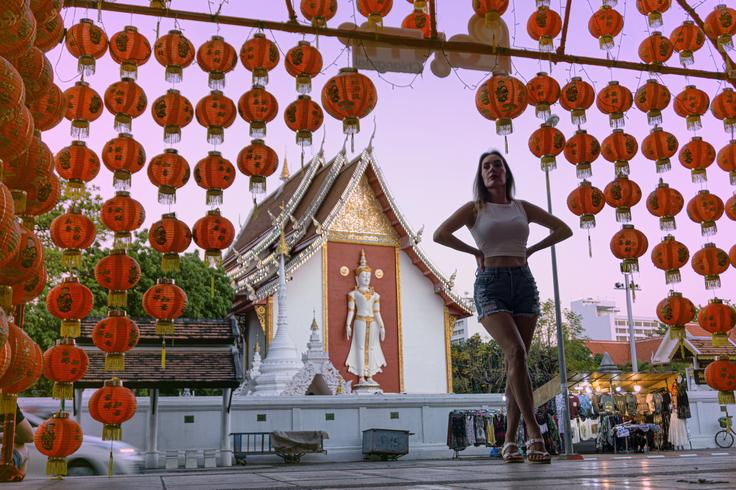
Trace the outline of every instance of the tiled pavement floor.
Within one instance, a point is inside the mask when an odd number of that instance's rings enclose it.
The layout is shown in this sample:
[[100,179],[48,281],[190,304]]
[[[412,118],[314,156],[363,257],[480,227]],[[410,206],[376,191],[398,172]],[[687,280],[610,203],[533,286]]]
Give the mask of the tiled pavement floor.
[[556,460],[550,465],[515,464],[507,466],[496,460],[477,459],[339,463],[288,465],[252,465],[215,470],[168,473],[152,473],[132,476],[68,478],[64,480],[30,480],[13,486],[14,488],[33,489],[116,490],[120,489],[157,490],[285,488],[326,489],[366,488],[417,489],[574,489],[574,487],[616,489],[736,489],[736,451],[721,450],[643,455],[602,455],[586,457],[583,461],[568,461]]

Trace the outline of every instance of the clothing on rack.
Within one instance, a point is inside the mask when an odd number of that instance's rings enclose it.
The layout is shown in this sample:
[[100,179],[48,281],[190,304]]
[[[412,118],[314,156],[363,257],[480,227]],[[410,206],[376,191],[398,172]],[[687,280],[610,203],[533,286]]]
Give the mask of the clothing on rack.
[[[480,410],[453,410],[448,414],[447,444],[449,448],[456,451],[460,451],[470,446],[491,446],[496,444],[497,440],[497,424],[495,419],[501,416],[492,411],[478,409]],[[503,417],[504,430],[505,432],[505,417]]]
[[684,418],[680,418],[677,412],[672,412],[669,423],[669,434],[668,441],[673,445],[675,449],[680,448],[686,448],[689,444],[689,437],[686,422]]
[[677,410],[678,418],[682,419],[686,419],[691,418],[691,413],[687,391],[687,382],[683,379],[680,383],[676,383],[677,395],[676,394],[677,402]]

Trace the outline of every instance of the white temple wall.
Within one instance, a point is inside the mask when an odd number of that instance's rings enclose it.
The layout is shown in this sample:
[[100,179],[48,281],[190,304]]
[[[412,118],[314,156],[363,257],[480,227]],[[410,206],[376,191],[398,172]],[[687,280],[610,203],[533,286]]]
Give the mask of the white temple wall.
[[406,393],[448,393],[446,365],[444,322],[444,304],[442,298],[434,292],[433,285],[411,261],[403,251],[400,255],[401,314],[403,343],[404,389]]
[[[286,290],[287,298],[287,312],[290,336],[300,354],[307,351],[307,343],[311,334],[310,328],[313,316],[316,315],[318,325],[323,329],[322,312],[323,293],[322,288],[322,251],[320,250],[292,274],[287,274]],[[278,328],[277,324],[278,312],[278,296],[273,294],[273,334],[275,335]],[[321,333],[323,337],[324,330]]]
[[245,330],[247,337],[247,363],[244,364],[244,369],[251,369],[256,345],[259,344],[260,354],[263,358],[265,351],[265,335],[255,311],[251,311],[246,318],[246,330]]

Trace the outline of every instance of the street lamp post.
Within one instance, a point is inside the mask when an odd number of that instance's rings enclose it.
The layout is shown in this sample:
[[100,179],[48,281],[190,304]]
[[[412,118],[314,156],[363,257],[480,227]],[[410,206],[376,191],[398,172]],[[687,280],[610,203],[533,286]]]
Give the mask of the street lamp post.
[[629,337],[632,371],[637,374],[638,370],[638,361],[636,348],[635,333],[632,306],[632,292],[640,289],[638,287],[631,279],[629,272],[624,272],[624,284],[618,283],[615,284],[615,289],[619,290],[624,289],[626,293],[626,299],[627,317]]

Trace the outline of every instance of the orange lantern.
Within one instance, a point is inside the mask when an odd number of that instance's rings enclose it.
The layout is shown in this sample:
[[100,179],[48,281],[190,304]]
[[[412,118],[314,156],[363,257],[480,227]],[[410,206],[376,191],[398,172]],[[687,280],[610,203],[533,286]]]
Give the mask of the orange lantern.
[[136,398],[133,392],[129,389],[123,386],[122,381],[114,376],[111,380],[105,381],[104,386],[95,391],[89,400],[89,412],[91,417],[95,420],[104,424],[102,434],[102,441],[113,441],[122,440],[122,430],[121,425],[132,418],[136,411]]
[[[371,113],[377,102],[377,95],[376,88],[370,78],[360,73],[354,68],[341,68],[339,74],[329,79],[322,89],[322,105],[325,111],[332,117],[343,121],[343,132],[353,136],[360,131],[359,120]],[[479,94],[491,81],[490,81],[480,87]],[[511,99],[518,99],[518,94]],[[476,106],[478,100],[476,96]]]
[[[383,18],[391,11],[393,4],[393,0],[357,0],[357,7],[359,12],[368,19],[368,25],[372,27],[383,26]],[[474,8],[478,1],[480,0],[474,0]],[[490,2],[493,0],[485,0],[485,4]]]
[[251,138],[261,139],[266,136],[266,124],[274,119],[278,112],[278,103],[276,98],[262,87],[258,85],[254,85],[251,90],[244,93],[240,98],[238,102],[238,111],[240,115],[246,122],[250,123],[250,133]]
[[197,246],[205,250],[205,261],[212,266],[220,266],[222,259],[222,255],[221,251],[229,247],[234,239],[235,231],[231,222],[226,218],[221,215],[218,209],[208,211],[207,215],[196,221],[192,229],[192,237]]
[[[10,20],[10,24],[5,28],[0,28],[0,56],[10,59],[19,57],[27,52],[33,44],[37,30],[37,23],[31,11],[21,6],[19,13],[19,17],[9,16],[7,12],[3,12],[4,21]],[[7,9],[7,1],[3,5],[3,10]]]
[[676,113],[680,116],[686,118],[687,124],[687,130],[696,131],[702,128],[701,117],[708,109],[710,104],[710,100],[707,94],[693,85],[688,85],[682,92],[675,97],[673,106]]
[[71,120],[71,136],[74,138],[87,138],[89,135],[89,123],[94,121],[101,116],[103,107],[103,100],[95,90],[90,87],[86,82],[78,81],[74,86],[67,89],[64,93],[67,103],[67,109],[65,115],[66,119]]
[[0,159],[5,160],[13,159],[26,152],[30,145],[33,137],[33,120],[30,112],[25,105],[21,105],[17,109],[13,110],[4,111],[0,120]]
[[57,45],[61,43],[65,32],[63,18],[57,12],[56,16],[45,22],[37,24],[37,29],[36,38],[34,42],[35,46],[45,53],[49,52]]
[[645,235],[634,227],[634,225],[624,224],[621,229],[613,235],[610,244],[610,248],[613,255],[622,261],[621,266],[622,272],[638,272],[639,268],[638,258],[642,256],[648,250],[648,241]]
[[34,232],[16,223],[15,225],[20,238],[17,252],[12,260],[0,270],[0,306],[8,306],[12,304],[12,286],[22,283],[39,273],[44,261],[44,249],[41,242]]
[[706,18],[704,22],[704,29],[707,36],[716,42],[719,49],[724,52],[733,49],[733,35],[736,34],[736,10],[724,4],[719,4],[714,9]]
[[736,221],[736,195],[732,195],[726,202],[725,205],[725,212],[728,217],[732,220]]
[[0,83],[3,87],[3,91],[0,97],[0,111],[12,110],[25,103],[25,88],[24,81],[17,69],[8,61],[4,58],[0,57]]
[[627,223],[631,221],[631,207],[635,206],[641,200],[642,194],[640,187],[635,181],[629,180],[627,176],[623,175],[618,177],[608,184],[604,190],[605,199],[607,204],[616,209],[616,222]]
[[530,15],[527,24],[527,31],[530,37],[539,43],[539,50],[545,52],[549,52],[553,51],[553,39],[560,33],[562,25],[561,19],[558,13],[547,6],[537,6],[537,10]]
[[113,184],[116,189],[128,189],[131,184],[131,175],[138,172],[144,167],[146,160],[146,155],[144,147],[129,134],[122,133],[106,143],[103,147],[101,155],[103,163],[107,169],[113,172]]
[[660,65],[666,62],[672,55],[674,47],[671,41],[660,33],[655,31],[648,37],[641,42],[638,49],[639,56],[643,63],[656,65]]
[[55,168],[60,177],[68,180],[67,187],[67,192],[69,196],[75,199],[81,197],[84,193],[86,188],[85,184],[95,178],[99,172],[100,166],[100,161],[95,152],[88,148],[83,141],[72,141],[71,145],[64,148],[57,153],[54,158]]
[[679,59],[681,64],[685,66],[690,65],[694,63],[694,58],[693,53],[699,50],[704,45],[705,37],[703,31],[695,25],[693,21],[685,20],[682,25],[673,30],[670,36],[673,45],[673,49],[679,53]]
[[194,109],[188,99],[180,94],[178,90],[173,89],[169,89],[166,94],[156,99],[152,106],[152,113],[154,121],[164,128],[164,141],[169,144],[178,143],[181,139],[181,128],[186,127],[192,120],[194,113]]
[[222,90],[225,86],[225,74],[233,70],[237,62],[237,55],[234,47],[225,41],[223,37],[214,35],[211,39],[203,44],[198,48],[196,57],[198,66],[208,74],[208,86],[213,90]]
[[0,161],[0,168],[2,172],[0,178],[12,191],[15,202],[15,212],[20,215],[25,212],[26,204],[26,200],[24,188],[27,187],[28,182],[36,178],[49,176],[53,169],[53,156],[48,147],[41,139],[40,132],[35,131],[34,136],[27,151],[18,157],[12,160]]
[[64,4],[64,0],[30,0],[30,8],[34,16],[39,23],[46,22],[59,14]]
[[184,186],[188,181],[190,177],[190,170],[188,162],[174,149],[165,149],[163,153],[153,157],[149,163],[147,171],[149,179],[158,189],[158,202],[164,204],[172,204],[176,202],[176,190]]
[[681,193],[675,189],[671,187],[661,179],[656,189],[649,194],[646,203],[648,211],[653,215],[659,218],[660,229],[664,231],[670,231],[676,229],[675,215],[681,211],[684,205],[684,199]]
[[268,146],[260,139],[254,139],[250,145],[242,149],[238,155],[237,164],[240,171],[244,174],[249,177],[249,190],[255,194],[263,194],[266,190],[266,178],[274,173],[278,166],[278,157],[275,151]]
[[43,291],[47,283],[48,277],[46,269],[44,264],[41,264],[39,272],[23,282],[12,286],[12,302],[13,306],[23,305],[32,301],[43,293]]
[[242,64],[249,71],[253,73],[252,84],[264,86],[268,84],[268,72],[277,66],[280,58],[280,54],[278,48],[275,43],[267,39],[263,33],[257,32],[252,38],[248,40],[242,45],[239,56]]
[[183,79],[183,69],[189,66],[194,61],[195,52],[193,44],[178,30],[170,30],[167,34],[159,38],[154,44],[153,50],[155,59],[162,65],[166,67],[165,72],[165,81],[172,83],[180,83]]
[[104,225],[109,229],[114,232],[114,248],[126,248],[130,243],[132,236],[131,232],[139,228],[145,220],[145,210],[142,204],[131,197],[127,191],[117,191],[114,197],[104,202],[100,212],[101,219]]
[[545,120],[551,116],[550,106],[557,102],[560,96],[561,90],[557,81],[545,72],[539,72],[536,76],[527,82],[526,87],[528,103],[535,106],[535,111],[536,117]]
[[564,150],[566,141],[563,132],[548,124],[543,124],[532,133],[529,139],[528,144],[530,151],[537,157],[541,159],[541,166],[542,170],[556,168],[556,156],[560,154]]
[[701,225],[701,232],[703,236],[711,236],[717,233],[717,228],[716,221],[721,218],[724,212],[724,203],[717,195],[713,194],[706,190],[702,190],[687,203],[687,213],[691,220]]
[[486,26],[490,25],[494,21],[498,20],[499,16],[503,15],[508,8],[509,0],[473,0],[473,8],[476,14],[481,17],[484,17]]
[[593,14],[589,20],[588,24],[588,28],[591,35],[599,40],[599,45],[600,49],[606,50],[610,51],[614,46],[614,38],[622,31],[624,23],[623,16],[617,10],[613,9],[611,5],[603,4],[600,9]]
[[236,118],[236,110],[235,105],[232,100],[225,96],[219,91],[213,90],[210,94],[202,98],[197,104],[195,112],[198,123],[207,128],[207,142],[214,145],[221,144],[224,140],[224,128],[230,127]]
[[92,309],[93,305],[93,297],[91,291],[87,287],[80,283],[78,278],[74,277],[66,277],[62,282],[51,288],[46,298],[46,303],[49,313],[55,317],[61,319],[61,324],[60,335],[63,337],[70,337],[77,338],[80,334],[80,320],[88,315]]
[[716,155],[715,149],[711,144],[699,137],[694,137],[680,149],[679,156],[680,163],[686,168],[691,169],[692,182],[703,182],[707,180],[706,169],[715,161]]
[[66,269],[81,268],[81,250],[88,248],[94,242],[96,235],[96,227],[93,221],[86,217],[77,208],[71,207],[68,212],[57,217],[51,222],[50,229],[50,235],[53,242],[56,246],[63,249],[61,261],[61,265]]
[[[483,117],[496,122],[496,134],[505,136],[513,132],[512,119],[521,115],[527,107],[527,98],[525,85],[515,77],[504,74],[494,73],[490,79],[482,84],[477,91],[475,100],[477,109]],[[326,107],[328,113],[331,111]]]
[[312,142],[312,133],[316,131],[322,126],[324,119],[322,108],[307,95],[300,95],[297,100],[289,104],[284,112],[284,117],[287,127],[296,133],[296,144],[302,147],[311,146]]
[[316,48],[311,46],[309,42],[305,41],[299,41],[297,46],[289,50],[285,57],[285,67],[287,72],[292,76],[296,78],[296,91],[301,94],[306,94],[310,93],[312,88],[311,79],[318,75],[321,71],[323,66],[323,60],[320,51]]
[[52,398],[56,399],[69,400],[73,399],[73,383],[83,378],[87,371],[89,362],[88,356],[84,350],[78,347],[73,339],[60,339],[57,343],[46,351],[43,356],[43,375],[49,380],[54,382],[52,393]]
[[23,216],[24,222],[30,222],[32,217],[41,215],[50,212],[56,205],[60,197],[60,183],[58,178],[54,173],[46,177],[38,177],[29,183],[24,189],[27,194],[25,215]]
[[84,76],[89,76],[95,73],[96,59],[100,59],[107,51],[108,47],[108,39],[103,29],[95,25],[91,19],[81,19],[79,23],[74,25],[67,30],[65,39],[67,50],[76,58],[78,58],[78,72],[83,73]]
[[108,307],[113,308],[127,308],[127,291],[132,288],[140,281],[141,275],[141,270],[139,265],[136,260],[128,256],[124,249],[113,249],[109,255],[100,259],[95,268],[95,278],[99,285],[109,291],[108,296]]
[[719,275],[727,270],[729,265],[729,258],[728,254],[713,243],[706,243],[703,248],[694,254],[691,261],[691,266],[696,273],[705,277],[705,285],[706,289],[714,289],[719,288],[721,284]]
[[736,267],[736,245],[733,245],[729,251],[729,259],[733,267]]
[[57,85],[51,84],[47,92],[36,99],[29,104],[29,108],[35,124],[35,128],[40,131],[46,131],[51,129],[58,125],[64,117],[67,109],[67,98]]
[[26,95],[26,102],[30,103],[42,96],[48,91],[54,80],[53,69],[49,60],[41,50],[35,47],[31,47],[27,53],[15,60],[14,64],[24,82]]
[[678,283],[681,282],[681,275],[679,269],[686,265],[689,259],[689,252],[687,247],[683,244],[675,239],[672,235],[668,234],[653,249],[651,255],[652,262],[657,268],[665,271],[666,284]]
[[143,89],[130,78],[124,78],[120,81],[116,82],[109,86],[104,95],[104,100],[105,106],[109,112],[115,116],[114,125],[115,132],[130,132],[132,128],[132,119],[142,115],[147,106],[147,98]]
[[592,255],[592,246],[590,238],[589,230],[596,226],[595,215],[599,213],[603,208],[605,203],[605,199],[603,194],[599,189],[595,187],[587,180],[583,180],[576,189],[571,192],[567,199],[567,204],[570,211],[575,215],[580,217],[580,228],[588,230],[588,243],[589,255]]
[[576,174],[578,178],[586,178],[592,175],[591,163],[597,159],[600,153],[600,145],[595,137],[589,134],[584,130],[577,130],[575,134],[566,141],[564,152],[566,159],[572,164],[576,166]]
[[[30,342],[28,358],[21,365],[17,365],[18,371],[21,375],[21,378],[13,384],[4,384],[2,390],[2,397],[0,403],[4,414],[14,413],[17,408],[17,395],[31,387],[37,382],[42,373],[43,356],[40,347],[28,337],[28,342]],[[8,368],[8,372],[12,372],[14,366],[11,358],[11,364]],[[14,353],[18,355],[17,349]],[[11,356],[13,353],[11,348]]]
[[196,165],[194,171],[194,179],[198,186],[206,189],[206,205],[220,205],[223,201],[223,190],[228,188],[233,184],[236,174],[234,165],[228,160],[222,157],[221,153],[216,151],[210,151],[207,156],[199,161]]
[[139,33],[137,27],[128,25],[124,27],[123,30],[116,33],[110,38],[110,53],[111,57],[116,63],[120,64],[120,74],[121,78],[126,78],[137,79],[138,67],[144,65],[150,58],[152,52],[150,44],[146,37]]
[[415,5],[414,11],[404,18],[402,22],[401,27],[405,29],[410,29],[421,30],[425,39],[431,39],[431,23],[430,16],[424,11],[424,7],[419,8]]
[[731,185],[736,185],[736,140],[731,139],[727,145],[720,149],[717,154],[716,161],[719,167],[723,170],[729,172],[730,180]]
[[140,334],[137,324],[132,320],[128,318],[125,310],[110,310],[108,317],[99,321],[96,325],[92,333],[92,339],[95,346],[105,353],[105,358],[104,369],[108,371],[124,371],[125,367],[125,353],[137,345],[139,340]]
[[662,120],[661,111],[665,109],[669,104],[671,99],[671,95],[669,90],[666,86],[661,84],[656,79],[649,79],[646,83],[637,90],[635,95],[634,102],[638,109],[647,113],[648,123],[654,126],[661,124]]
[[39,425],[34,434],[34,442],[38,451],[48,457],[46,468],[46,475],[66,476],[67,472],[67,463],[65,458],[78,450],[81,446],[83,439],[82,428],[71,418],[67,412],[57,412]]
[[736,324],[736,313],[731,306],[725,304],[718,298],[713,298],[708,301],[708,305],[701,308],[698,314],[698,324],[705,330],[712,334],[712,343],[714,347],[721,347],[729,345],[728,337],[728,333]]
[[173,335],[174,331],[174,320],[182,315],[187,304],[187,296],[185,292],[175,284],[173,279],[163,278],[159,278],[155,284],[145,292],[142,301],[144,310],[148,315],[157,319],[156,326],[156,334],[162,336]]
[[[16,408],[17,393],[33,384],[41,375],[43,358],[39,347],[24,331],[12,322],[7,320],[4,312],[0,312],[4,322],[6,340],[4,344],[9,349],[2,354],[10,354],[4,356],[0,366],[0,387],[3,393],[0,399],[0,414],[7,414],[15,412]],[[21,387],[19,391],[15,389]]]
[[670,327],[670,338],[684,340],[685,334],[685,324],[689,323],[694,317],[696,313],[695,305],[687,298],[678,292],[670,291],[667,297],[658,303],[656,311],[659,320]]
[[606,87],[598,93],[596,101],[597,108],[603,113],[609,115],[609,123],[612,128],[619,128],[624,126],[624,113],[630,109],[633,103],[633,95],[629,89],[621,85],[616,81],[610,81]]
[[647,15],[649,26],[654,28],[662,25],[662,14],[670,8],[671,4],[671,0],[637,0],[636,5],[639,12],[643,15]]
[[617,176],[622,175],[629,175],[630,172],[629,161],[635,157],[638,151],[638,143],[635,137],[626,133],[621,129],[614,129],[611,135],[607,136],[603,141],[601,145],[601,155],[608,161],[614,164],[615,173]]
[[678,151],[679,144],[676,138],[673,134],[663,130],[661,127],[654,127],[649,134],[642,142],[642,154],[648,159],[655,161],[656,165],[656,172],[661,173],[671,170],[671,165],[670,158]]
[[572,123],[578,126],[586,122],[586,118],[585,111],[593,104],[595,97],[595,93],[593,88],[588,82],[583,81],[581,77],[572,77],[571,81],[562,88],[560,100],[561,106],[566,110],[571,111],[571,117]]
[[310,21],[314,27],[326,27],[326,22],[334,17],[338,8],[338,4],[337,0],[301,0],[300,9],[305,18]]
[[148,236],[151,247],[155,250],[163,255],[161,265],[163,272],[179,271],[179,254],[185,252],[191,243],[192,239],[192,235],[190,230],[186,223],[176,218],[175,212],[162,215],[161,219],[151,225]]
[[736,363],[723,356],[719,356],[705,368],[705,375],[706,383],[712,388],[718,391],[718,398],[719,404],[724,405],[735,403],[734,390],[736,390]]
[[711,106],[711,111],[715,118],[723,121],[725,131],[732,133],[736,130],[736,94],[732,88],[728,87],[723,89],[713,100]]

